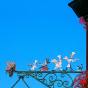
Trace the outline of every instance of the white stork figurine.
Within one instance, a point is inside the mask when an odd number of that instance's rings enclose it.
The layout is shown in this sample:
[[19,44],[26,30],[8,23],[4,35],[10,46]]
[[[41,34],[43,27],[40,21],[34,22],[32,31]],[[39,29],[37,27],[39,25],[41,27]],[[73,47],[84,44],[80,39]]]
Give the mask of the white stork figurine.
[[62,59],[61,55],[56,56],[60,59],[59,60],[53,59],[51,62],[55,64],[55,68],[53,69],[58,70],[56,69],[61,70],[62,70]]
[[66,68],[72,70],[73,70],[71,67],[71,63],[74,62],[75,62],[80,59],[73,59],[73,58],[76,53],[74,52],[72,52],[70,57],[69,59],[66,55],[63,59],[67,61],[68,63]]
[[31,71],[33,71],[37,68],[38,62],[36,59],[33,64],[29,64],[30,67],[31,65]]

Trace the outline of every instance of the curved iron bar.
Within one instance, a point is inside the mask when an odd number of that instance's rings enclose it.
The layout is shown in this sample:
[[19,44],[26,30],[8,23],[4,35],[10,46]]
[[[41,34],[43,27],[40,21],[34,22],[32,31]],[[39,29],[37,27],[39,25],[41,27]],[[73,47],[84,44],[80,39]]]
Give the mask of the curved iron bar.
[[[22,79],[25,84],[26,84],[28,83],[24,82],[24,78],[26,77],[30,77],[30,76],[40,82],[44,85],[49,88],[55,88],[57,85],[58,88],[62,87],[60,88],[73,88],[73,79],[70,74],[74,73],[77,74],[84,72],[82,71],[15,71],[15,74],[16,72],[19,77],[23,77],[23,79]],[[26,86],[29,88],[27,84]],[[19,79],[17,82],[20,81]],[[67,78],[67,79],[64,78],[68,77]],[[17,83],[14,85],[15,86]],[[15,87],[10,87],[13,88]]]

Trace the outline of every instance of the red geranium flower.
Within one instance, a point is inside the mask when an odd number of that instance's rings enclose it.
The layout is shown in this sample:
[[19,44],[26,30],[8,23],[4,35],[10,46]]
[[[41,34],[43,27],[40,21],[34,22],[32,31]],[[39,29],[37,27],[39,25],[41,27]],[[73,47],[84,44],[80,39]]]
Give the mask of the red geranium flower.
[[80,84],[82,85],[86,85],[87,83],[86,79],[82,79],[81,81],[80,79]]

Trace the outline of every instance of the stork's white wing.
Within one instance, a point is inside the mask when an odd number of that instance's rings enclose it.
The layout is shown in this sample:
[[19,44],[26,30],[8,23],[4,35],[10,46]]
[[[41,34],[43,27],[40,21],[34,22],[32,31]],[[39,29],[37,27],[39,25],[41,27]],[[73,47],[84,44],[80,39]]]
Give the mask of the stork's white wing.
[[72,59],[72,62],[76,62],[80,59]]
[[68,60],[68,57],[66,56],[62,59]]
[[51,60],[51,62],[58,62],[56,61],[58,60],[55,59]]

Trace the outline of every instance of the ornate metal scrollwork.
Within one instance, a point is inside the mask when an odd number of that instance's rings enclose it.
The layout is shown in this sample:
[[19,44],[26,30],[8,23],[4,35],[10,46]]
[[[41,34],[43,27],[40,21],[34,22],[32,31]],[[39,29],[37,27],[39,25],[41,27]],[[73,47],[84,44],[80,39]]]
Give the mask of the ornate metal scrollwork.
[[[25,78],[29,78],[30,76],[40,82],[44,85],[49,88],[56,88],[54,87],[63,88],[73,88],[74,82],[73,84],[74,80],[72,74],[77,73],[81,73],[82,71],[83,66],[82,63],[79,67],[78,65],[76,70],[75,71],[72,67],[72,64],[70,63],[78,61],[80,59],[73,59],[73,58],[76,53],[74,52],[72,52],[70,56],[70,57],[69,59],[66,55],[63,59],[64,60],[66,60],[68,64],[67,64],[66,68],[63,69],[62,66],[62,56],[60,55],[57,56],[59,60],[59,61],[56,59],[51,60],[51,64],[53,63],[55,65],[54,70],[49,70],[48,68],[48,64],[50,64],[50,62],[47,58],[42,65],[40,62],[39,64],[37,60],[35,60],[33,64],[29,64],[28,66],[32,66],[31,67],[29,71],[16,71],[16,64],[12,62],[11,62],[8,64],[7,65],[6,71],[9,75],[11,78],[13,75],[13,73],[17,73],[18,75],[18,79],[15,83],[11,88],[14,88],[17,83],[21,80],[23,81],[27,88],[30,88],[24,79]],[[37,69],[37,65],[41,65],[38,67]]]
[[73,71],[75,72],[67,71],[42,71],[44,72],[40,71],[14,71],[19,75],[17,76],[30,77],[31,76],[32,77],[43,84],[44,85],[49,88],[56,88],[54,87],[63,88],[73,88],[73,84],[74,86],[73,81],[74,81],[71,75],[71,73],[83,73],[80,71]]

